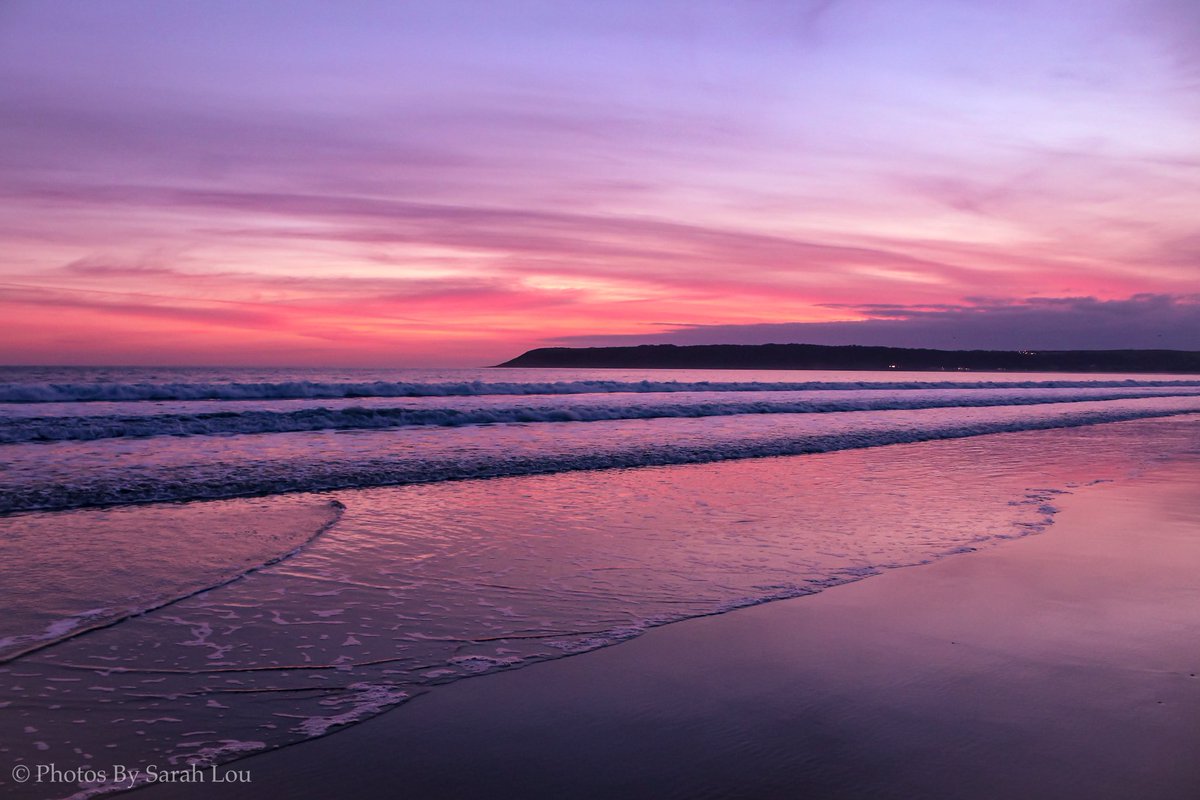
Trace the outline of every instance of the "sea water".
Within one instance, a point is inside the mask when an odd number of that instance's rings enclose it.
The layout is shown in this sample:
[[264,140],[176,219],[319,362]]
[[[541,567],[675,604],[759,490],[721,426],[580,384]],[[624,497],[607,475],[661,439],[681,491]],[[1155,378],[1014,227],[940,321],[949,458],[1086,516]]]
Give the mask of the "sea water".
[[[1042,531],[1053,522],[1056,496],[1097,481],[1117,480],[1199,447],[1200,378],[1180,376],[561,370],[376,371],[8,368],[0,372],[0,654],[0,750],[14,763],[155,765],[161,769],[210,764],[327,733],[455,680],[619,643],[657,625],[789,597]],[[32,797],[67,796],[78,787],[6,786]]]

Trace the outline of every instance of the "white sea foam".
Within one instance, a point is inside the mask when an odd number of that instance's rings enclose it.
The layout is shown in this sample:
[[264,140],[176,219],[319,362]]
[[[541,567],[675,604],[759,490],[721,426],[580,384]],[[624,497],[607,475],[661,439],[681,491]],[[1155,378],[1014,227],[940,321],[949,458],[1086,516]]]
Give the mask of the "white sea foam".
[[393,686],[367,683],[356,683],[347,686],[347,694],[321,701],[322,705],[334,707],[344,707],[345,711],[325,716],[311,716],[300,721],[295,728],[296,732],[310,738],[324,735],[334,728],[350,724],[375,715],[381,711],[403,702],[410,697],[409,693]]
[[911,396],[906,392],[888,395],[873,393],[835,399],[771,400],[741,400],[705,402],[516,406],[468,409],[450,408],[309,408],[285,411],[249,410],[186,414],[98,415],[10,418],[0,425],[0,444],[161,436],[274,433],[326,430],[362,430],[418,426],[457,427],[471,425],[710,417],[749,414],[784,414],[917,409],[1015,406],[1181,396],[1200,396],[1200,388],[1185,390],[1129,391],[1061,393],[987,393],[949,392]]
[[0,403],[28,403],[122,401],[305,399],[511,395],[546,395],[606,393],[729,392],[854,390],[967,389],[1150,387],[1200,387],[1200,381],[1184,379],[1129,379],[1060,379],[1012,381],[792,381],[786,382],[640,381],[589,380],[545,382],[508,382],[472,381],[435,383],[379,381],[367,382],[324,382],[302,381],[242,383],[206,383],[0,383]]
[[[1123,405],[1095,403],[1074,411],[1069,404],[1057,404],[1030,414],[997,414],[987,409],[956,408],[947,410],[883,411],[859,425],[845,422],[834,432],[811,432],[793,426],[794,434],[776,424],[769,430],[747,431],[753,435],[717,438],[693,431],[683,440],[666,431],[661,437],[648,432],[611,441],[607,438],[617,432],[604,429],[579,437],[573,446],[535,437],[531,446],[520,438],[471,440],[466,445],[447,442],[435,449],[424,447],[397,447],[402,441],[380,442],[381,447],[393,448],[394,455],[373,453],[360,442],[356,449],[300,448],[297,458],[274,457],[254,464],[253,468],[221,462],[143,469],[133,474],[117,465],[97,466],[51,482],[31,477],[26,484],[16,479],[0,497],[0,513],[147,502],[208,499],[537,474],[570,471],[714,462],[733,459],[807,454],[1008,432],[1072,427],[1200,412],[1200,399],[1187,397],[1129,401]],[[806,415],[776,414],[767,418],[794,421]],[[904,419],[882,415],[912,414]]]

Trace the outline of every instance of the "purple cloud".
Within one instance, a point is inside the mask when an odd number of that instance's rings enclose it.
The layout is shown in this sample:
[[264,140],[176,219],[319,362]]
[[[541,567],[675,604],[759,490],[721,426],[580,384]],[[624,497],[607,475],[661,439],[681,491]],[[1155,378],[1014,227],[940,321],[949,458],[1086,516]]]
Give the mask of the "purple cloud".
[[1179,296],[1144,294],[1121,300],[1102,301],[1091,297],[1067,298],[1036,298],[1018,302],[983,301],[975,305],[916,307],[877,305],[839,307],[868,315],[869,319],[842,322],[733,325],[687,325],[652,336],[572,336],[555,340],[559,345],[586,346],[645,344],[731,344],[808,343],[813,344],[1016,350],[1085,349],[1161,349],[1200,350],[1200,295]]

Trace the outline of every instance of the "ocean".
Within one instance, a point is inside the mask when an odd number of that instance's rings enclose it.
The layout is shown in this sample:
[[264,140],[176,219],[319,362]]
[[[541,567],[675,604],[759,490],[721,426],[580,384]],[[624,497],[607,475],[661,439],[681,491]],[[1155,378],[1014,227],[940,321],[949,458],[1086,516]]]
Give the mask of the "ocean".
[[0,367],[0,749],[12,762],[92,769],[73,783],[9,785],[14,796],[57,797],[130,788],[97,770],[111,764],[168,768],[215,763],[327,734],[454,681],[610,646],[676,621],[792,597],[1052,529],[1057,497],[1096,482],[1123,480],[1167,460],[1200,453],[1200,376],[1156,375],[639,370],[379,370]]

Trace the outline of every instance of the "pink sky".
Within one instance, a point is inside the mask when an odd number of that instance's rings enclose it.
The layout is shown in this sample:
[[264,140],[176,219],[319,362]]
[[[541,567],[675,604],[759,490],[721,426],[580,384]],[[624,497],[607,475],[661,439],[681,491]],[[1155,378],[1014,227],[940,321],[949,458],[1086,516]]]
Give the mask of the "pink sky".
[[[1052,338],[1058,319],[1077,341],[1134,346],[1171,338],[1196,309],[1200,273],[1200,5],[1187,0],[1018,2],[823,2],[805,3],[520,3],[356,4],[9,2],[0,13],[0,363],[471,365],[494,363],[530,347],[564,342],[740,340],[747,329],[801,342],[832,331],[848,342],[869,328],[827,324],[884,317],[906,323],[939,312],[940,327],[905,344],[1020,347],[994,322],[1033,308]],[[985,318],[989,334],[966,335]]]

